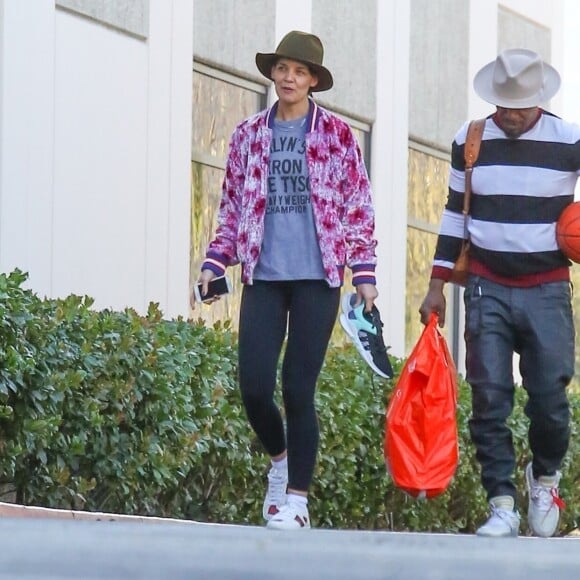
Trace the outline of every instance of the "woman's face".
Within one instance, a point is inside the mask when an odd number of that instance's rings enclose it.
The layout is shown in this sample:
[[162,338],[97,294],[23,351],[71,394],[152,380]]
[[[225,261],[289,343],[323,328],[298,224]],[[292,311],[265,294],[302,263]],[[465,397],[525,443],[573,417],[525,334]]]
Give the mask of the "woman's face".
[[312,73],[307,65],[297,61],[281,58],[272,68],[271,77],[274,82],[277,95],[280,101],[286,105],[292,105],[300,103],[307,99],[310,89],[314,87],[318,84],[318,77]]

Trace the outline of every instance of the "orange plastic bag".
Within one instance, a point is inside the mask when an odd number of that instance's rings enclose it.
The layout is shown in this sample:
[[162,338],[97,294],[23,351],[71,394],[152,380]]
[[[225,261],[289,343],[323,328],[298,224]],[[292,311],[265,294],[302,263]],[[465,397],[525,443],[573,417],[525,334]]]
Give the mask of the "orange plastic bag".
[[446,343],[437,326],[438,317],[433,314],[403,368],[387,407],[384,452],[387,469],[395,485],[414,497],[425,498],[436,497],[445,491],[454,475],[458,462],[458,443],[456,414],[457,400],[457,378],[456,369]]

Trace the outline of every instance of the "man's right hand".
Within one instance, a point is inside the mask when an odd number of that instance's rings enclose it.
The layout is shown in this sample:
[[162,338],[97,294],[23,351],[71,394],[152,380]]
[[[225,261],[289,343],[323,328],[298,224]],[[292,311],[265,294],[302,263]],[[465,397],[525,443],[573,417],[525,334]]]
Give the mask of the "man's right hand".
[[434,311],[438,316],[438,323],[440,327],[443,327],[445,323],[446,301],[443,291],[445,282],[440,279],[431,279],[428,291],[421,305],[419,310],[421,317],[421,321],[425,326],[429,321],[430,316]]

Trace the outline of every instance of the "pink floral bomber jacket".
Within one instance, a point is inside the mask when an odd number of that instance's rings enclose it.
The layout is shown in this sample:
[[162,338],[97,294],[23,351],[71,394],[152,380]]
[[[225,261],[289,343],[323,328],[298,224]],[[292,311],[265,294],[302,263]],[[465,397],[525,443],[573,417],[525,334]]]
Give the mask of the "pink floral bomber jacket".
[[[352,270],[353,284],[376,283],[375,274],[376,260],[374,230],[374,214],[370,184],[359,146],[349,126],[338,117],[323,109],[311,100],[308,118],[309,128],[306,137],[306,156],[310,179],[311,200],[326,280],[331,287],[342,286],[345,264]],[[254,270],[259,258],[263,237],[268,188],[267,182],[270,146],[272,135],[271,125],[275,116],[277,104],[245,120],[238,125],[231,138],[215,237],[208,247],[202,269],[210,269],[218,276],[224,274],[226,267],[242,263],[242,283],[252,284]]]

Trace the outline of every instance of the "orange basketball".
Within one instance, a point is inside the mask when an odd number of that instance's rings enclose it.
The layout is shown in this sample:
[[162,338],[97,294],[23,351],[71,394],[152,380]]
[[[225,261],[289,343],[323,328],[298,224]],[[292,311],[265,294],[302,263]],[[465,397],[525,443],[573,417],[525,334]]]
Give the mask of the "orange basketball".
[[560,249],[570,260],[580,263],[580,201],[572,203],[565,208],[561,214],[556,224],[556,237],[557,243]]

